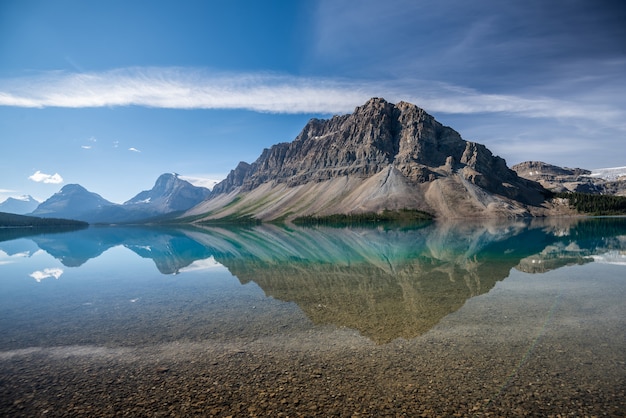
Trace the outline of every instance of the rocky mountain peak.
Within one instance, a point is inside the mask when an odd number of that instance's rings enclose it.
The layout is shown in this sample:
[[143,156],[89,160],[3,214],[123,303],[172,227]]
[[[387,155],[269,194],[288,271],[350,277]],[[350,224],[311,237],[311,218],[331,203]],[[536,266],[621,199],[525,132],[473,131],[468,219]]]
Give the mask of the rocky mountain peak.
[[178,174],[174,173],[165,173],[158,177],[152,190],[153,192],[161,194],[173,191],[176,187],[181,185],[181,182],[189,183],[185,181],[178,178]]
[[381,98],[372,98],[349,114],[336,116],[326,120],[312,118],[293,141],[280,143],[264,150],[253,164],[241,164],[213,189],[213,197],[189,213],[195,216],[207,212],[213,218],[238,216],[272,219],[321,214],[352,213],[408,208],[426,211],[442,217],[520,216],[529,214],[528,205],[542,205],[548,192],[537,183],[521,178],[507,166],[503,159],[492,154],[483,144],[464,140],[454,129],[443,125],[418,106],[407,102],[391,103]]
[[[292,143],[281,143],[263,151],[262,155],[248,167],[234,171],[214,189],[214,193],[227,193],[239,187],[249,191],[268,181],[294,186],[311,182],[318,182],[349,175],[367,178],[392,165],[409,180],[417,184],[431,181],[466,168],[466,176],[468,180],[494,192],[510,194],[512,189],[500,187],[501,183],[518,181],[517,175],[509,169],[503,159],[496,157],[483,145],[463,140],[458,132],[441,124],[425,111],[414,104],[403,102],[392,104],[381,98],[371,98],[351,114],[333,117],[327,120],[311,119]],[[494,183],[489,179],[494,176],[498,179]]]
[[152,210],[156,213],[166,213],[170,211],[179,211],[188,209],[193,206],[208,198],[211,194],[211,190],[201,187],[196,187],[187,181],[182,179],[175,173],[166,173],[158,177],[153,188],[149,190],[141,192],[131,199],[124,203],[124,205],[150,205]]

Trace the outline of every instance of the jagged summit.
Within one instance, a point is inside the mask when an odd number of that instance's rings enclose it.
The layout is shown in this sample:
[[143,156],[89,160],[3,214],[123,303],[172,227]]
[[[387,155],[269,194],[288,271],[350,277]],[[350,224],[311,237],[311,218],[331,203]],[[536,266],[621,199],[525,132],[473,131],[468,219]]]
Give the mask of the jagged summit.
[[[464,140],[454,129],[444,126],[421,108],[406,102],[392,103],[380,98],[372,98],[349,115],[335,116],[327,120],[311,119],[292,142],[277,144],[263,151],[260,157],[250,165],[240,165],[221,183],[214,188],[214,197],[193,210],[194,215],[210,211],[209,218],[240,215],[269,220],[311,214],[351,213],[386,209],[409,208],[425,210],[443,217],[491,216],[528,213],[526,206],[543,203],[545,190],[536,183],[520,178],[506,164],[502,158],[494,156],[484,145]],[[239,201],[226,207],[237,194]]]
[[[264,151],[257,161],[250,166],[244,178],[234,181],[230,175],[224,183],[230,187],[218,187],[219,192],[231,192],[234,187],[242,186],[242,190],[252,190],[269,179],[294,186],[313,181],[323,181],[345,175],[372,176],[391,164],[410,181],[418,183],[428,182],[447,175],[452,171],[467,167],[473,171],[466,176],[471,181],[494,192],[510,194],[510,190],[501,187],[501,180],[517,181],[516,175],[508,169],[504,160],[493,156],[487,148],[480,144],[465,141],[454,129],[442,125],[422,109],[410,103],[402,102],[395,105],[380,98],[373,98],[349,115],[336,116],[328,120],[311,119],[293,142],[278,144]],[[494,183],[484,176],[483,172],[503,177]]]

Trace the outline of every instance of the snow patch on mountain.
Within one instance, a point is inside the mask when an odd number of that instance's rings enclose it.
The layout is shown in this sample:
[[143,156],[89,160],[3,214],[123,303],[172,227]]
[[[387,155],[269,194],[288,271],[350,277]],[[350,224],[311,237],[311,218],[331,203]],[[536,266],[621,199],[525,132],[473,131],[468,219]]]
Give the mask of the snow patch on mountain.
[[590,177],[602,178],[606,180],[613,181],[625,176],[626,176],[626,166],[621,167],[607,168],[596,169],[592,170]]

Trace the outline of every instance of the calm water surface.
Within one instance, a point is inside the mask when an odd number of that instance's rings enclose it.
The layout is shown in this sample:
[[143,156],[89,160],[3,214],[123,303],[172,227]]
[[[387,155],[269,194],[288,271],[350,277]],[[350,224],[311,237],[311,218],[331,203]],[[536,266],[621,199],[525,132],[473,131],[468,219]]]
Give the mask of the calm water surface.
[[541,220],[510,222],[425,224],[402,228],[308,228],[268,226],[245,228],[185,228],[93,227],[78,231],[34,235],[14,230],[0,232],[0,415],[5,416],[495,416],[626,416],[626,218],[581,220]]

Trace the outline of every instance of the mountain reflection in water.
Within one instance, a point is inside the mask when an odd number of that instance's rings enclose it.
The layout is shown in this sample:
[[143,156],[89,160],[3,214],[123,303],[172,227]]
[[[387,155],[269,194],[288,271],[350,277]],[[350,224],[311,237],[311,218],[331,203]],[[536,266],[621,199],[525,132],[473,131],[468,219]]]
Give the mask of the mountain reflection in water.
[[[398,338],[411,339],[429,330],[445,316],[459,309],[467,299],[487,292],[513,268],[526,272],[541,272],[567,265],[603,260],[620,263],[626,249],[626,218],[515,221],[484,223],[431,223],[403,229],[318,227],[314,228],[284,227],[269,225],[233,229],[222,227],[190,228],[95,227],[68,233],[34,235],[29,238],[41,249],[55,257],[68,267],[78,267],[112,247],[124,246],[143,258],[152,259],[162,274],[176,274],[202,261],[224,265],[241,283],[256,282],[267,295],[286,302],[295,302],[314,323],[353,328],[380,345]],[[9,254],[11,241],[0,242],[0,249]]]

